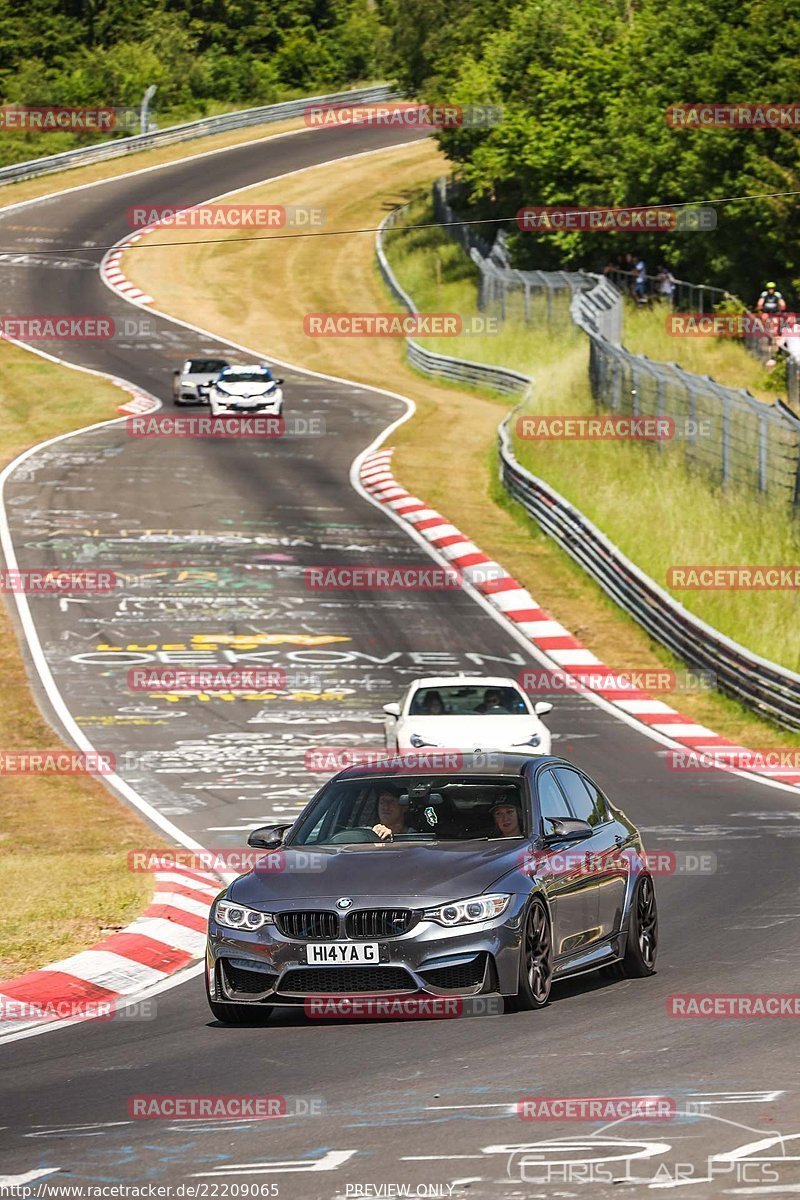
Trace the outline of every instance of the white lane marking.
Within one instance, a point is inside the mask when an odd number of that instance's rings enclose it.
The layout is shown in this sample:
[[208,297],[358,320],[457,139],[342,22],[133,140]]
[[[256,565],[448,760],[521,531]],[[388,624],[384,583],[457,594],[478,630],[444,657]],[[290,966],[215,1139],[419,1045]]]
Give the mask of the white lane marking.
[[[77,748],[95,754],[96,748],[83,730],[76,722],[57,686],[41,644],[36,626],[31,613],[27,595],[22,592],[12,593],[31,657],[48,700],[67,737]],[[11,534],[5,498],[5,486],[17,468],[32,456],[53,445],[93,431],[122,424],[127,418],[119,417],[53,437],[30,448],[10,462],[0,473],[0,544],[7,567],[12,571],[20,570]],[[192,849],[203,849],[200,843],[186,834],[139,795],[131,785],[115,773],[103,776],[103,782],[120,794],[151,822],[182,846]],[[14,343],[25,349],[30,350],[64,366],[62,360],[19,342]],[[114,381],[114,377],[103,372],[77,367],[75,369]]]
[[264,1161],[249,1163],[231,1164],[219,1166],[211,1171],[191,1174],[190,1178],[217,1178],[230,1175],[261,1174],[292,1172],[319,1172],[335,1170],[357,1154],[358,1150],[329,1150],[318,1160],[288,1160],[269,1162]]
[[74,1136],[100,1136],[105,1129],[123,1126],[132,1125],[133,1121],[116,1121],[78,1125],[69,1125],[50,1127],[34,1127],[34,1131],[23,1134],[24,1138],[33,1138],[53,1136],[61,1136],[68,1133]]
[[723,1195],[737,1195],[741,1196],[756,1195],[784,1195],[788,1193],[794,1194],[800,1192],[800,1184],[778,1184],[776,1185],[758,1185],[748,1188],[739,1188],[727,1189],[722,1192]]
[[463,1110],[499,1108],[507,1109],[515,1113],[517,1109],[517,1102],[496,1102],[492,1103],[482,1103],[451,1105],[425,1106],[426,1111],[440,1111]]
[[734,1104],[757,1103],[767,1103],[776,1101],[785,1094],[783,1090],[773,1090],[775,1091],[727,1092],[702,1092],[688,1093],[687,1099],[699,1100],[706,1104]]
[[49,1168],[45,1169],[32,1170],[22,1174],[16,1175],[8,1175],[0,1176],[0,1187],[4,1188],[17,1187],[34,1181],[43,1177],[57,1173],[62,1169],[58,1168]]

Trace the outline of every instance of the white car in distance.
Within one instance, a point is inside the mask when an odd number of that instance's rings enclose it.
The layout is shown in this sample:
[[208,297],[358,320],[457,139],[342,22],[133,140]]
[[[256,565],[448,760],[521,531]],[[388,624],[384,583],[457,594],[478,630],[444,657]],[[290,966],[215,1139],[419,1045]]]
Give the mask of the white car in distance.
[[443,748],[470,752],[492,750],[542,755],[551,753],[551,734],[540,718],[554,708],[550,702],[533,703],[513,678],[506,677],[457,675],[416,679],[412,682],[400,702],[384,705],[386,746],[389,750],[407,753],[432,748]]
[[215,379],[229,364],[227,360],[219,358],[194,358],[185,360],[180,368],[173,371],[173,401],[176,405],[191,404],[208,404],[208,390]]
[[282,379],[275,378],[268,367],[262,364],[228,366],[220,373],[211,385],[208,395],[212,416],[237,415],[261,413],[279,418],[283,407]]

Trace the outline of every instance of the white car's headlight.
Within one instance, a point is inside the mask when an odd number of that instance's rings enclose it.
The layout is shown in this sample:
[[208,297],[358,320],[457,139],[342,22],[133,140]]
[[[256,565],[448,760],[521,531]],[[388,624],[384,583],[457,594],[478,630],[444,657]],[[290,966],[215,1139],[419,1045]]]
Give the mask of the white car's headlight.
[[409,738],[409,741],[412,747],[416,748],[420,748],[428,746],[433,746],[436,744],[425,741],[418,733],[412,733]]
[[255,931],[267,924],[274,924],[273,918],[271,914],[254,910],[227,900],[219,900],[212,910],[212,915],[219,924],[233,929]]
[[432,920],[444,926],[468,925],[488,920],[500,915],[507,909],[512,897],[507,894],[492,894],[478,896],[423,911],[423,918]]
[[514,743],[514,745],[521,746],[525,746],[538,747],[542,741],[541,736],[535,733],[523,742],[518,743]]

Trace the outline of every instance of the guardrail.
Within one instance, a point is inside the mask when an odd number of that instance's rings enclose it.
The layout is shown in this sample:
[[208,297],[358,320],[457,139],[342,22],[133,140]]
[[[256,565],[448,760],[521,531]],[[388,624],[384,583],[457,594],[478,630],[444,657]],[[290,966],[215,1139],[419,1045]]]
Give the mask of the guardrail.
[[297,99],[218,115],[148,133],[126,137],[0,168],[0,184],[23,180],[54,172],[104,161],[143,150],[195,139],[230,130],[267,123],[302,115],[309,105],[380,102],[397,94],[389,85],[378,85],[373,87]]
[[717,688],[787,728],[800,731],[800,675],[757,656],[690,613],[628,559],[602,532],[553,488],[521,466],[513,452],[509,427],[516,414],[516,410],[498,427],[501,478],[507,491],[560,547],[590,575],[614,601],[655,638],[691,666],[715,672]]
[[[530,377],[520,372],[440,354],[427,349],[411,338],[406,338],[407,358],[410,364],[426,375],[452,381],[487,387],[502,394],[523,394],[533,381]],[[388,214],[380,224],[376,238],[376,256],[380,272],[391,292],[412,314],[419,311],[411,298],[404,290],[395,276],[386,256],[384,248],[384,232],[394,226],[410,205],[404,205]]]

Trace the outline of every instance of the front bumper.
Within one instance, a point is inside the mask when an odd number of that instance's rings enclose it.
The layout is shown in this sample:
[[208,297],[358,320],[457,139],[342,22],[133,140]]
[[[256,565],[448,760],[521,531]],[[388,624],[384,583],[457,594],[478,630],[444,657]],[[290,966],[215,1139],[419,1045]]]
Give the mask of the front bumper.
[[230,398],[223,400],[216,396],[211,396],[209,400],[212,407],[218,415],[249,415],[264,414],[277,417],[281,415],[283,403],[282,391],[259,399],[249,399],[245,397],[238,399]]
[[381,962],[371,966],[309,966],[304,959],[307,942],[283,936],[273,924],[255,932],[229,930],[210,920],[207,950],[208,985],[212,999],[224,1002],[295,1006],[302,1006],[307,999],[321,996],[423,994],[434,996],[467,996],[490,993],[511,995],[517,992],[521,918],[527,897],[515,895],[507,912],[495,920],[460,928],[445,928],[431,921],[419,920],[408,932],[398,937],[380,938]]

